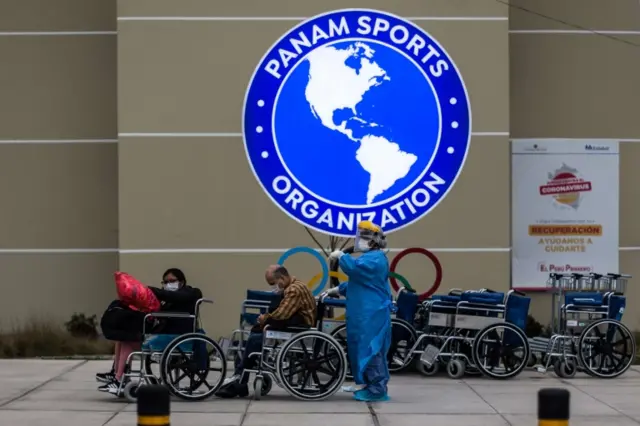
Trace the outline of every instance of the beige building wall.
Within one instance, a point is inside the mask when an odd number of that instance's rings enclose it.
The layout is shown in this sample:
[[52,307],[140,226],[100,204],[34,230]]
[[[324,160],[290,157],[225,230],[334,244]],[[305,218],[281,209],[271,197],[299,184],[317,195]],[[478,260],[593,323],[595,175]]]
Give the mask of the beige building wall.
[[[158,280],[162,268],[178,264],[207,295],[219,301],[207,315],[206,328],[216,334],[226,333],[237,322],[239,306],[247,288],[262,288],[264,267],[277,260],[282,249],[300,245],[315,245],[301,226],[282,213],[263,192],[248,166],[241,135],[241,111],[246,89],[256,65],[272,44],[304,17],[343,7],[375,7],[406,17],[412,17],[447,49],[464,77],[472,103],[474,133],[467,163],[452,192],[429,217],[390,236],[390,246],[398,248],[415,246],[438,247],[452,250],[441,255],[447,279],[444,287],[483,285],[506,288],[509,280],[509,178],[509,92],[508,9],[492,0],[457,1],[441,0],[390,3],[382,0],[356,1],[268,1],[221,2],[156,0],[136,1],[121,0],[118,9],[118,66],[120,246],[122,250],[191,249],[217,249],[205,254],[122,253],[120,257],[121,267],[148,280]],[[428,265],[409,260],[401,268],[419,288],[425,288],[431,272]],[[292,271],[306,281],[321,270],[313,261],[301,257],[291,259]],[[469,220],[469,205],[488,187],[493,188],[482,203],[475,204],[475,219]],[[497,253],[465,250],[489,247],[503,250]],[[311,163],[309,167],[326,168],[331,165]],[[174,18],[180,16],[199,18],[187,21]],[[493,164],[493,173],[487,174],[488,163]],[[248,251],[242,254],[233,252],[239,249]]]
[[64,322],[74,311],[95,313],[104,309],[105,303],[115,295],[111,274],[118,264],[117,156],[116,63],[116,4],[108,0],[85,1],[81,0],[0,0],[0,94],[0,200],[0,269],[3,281],[3,295],[0,299],[0,327],[7,329],[34,316]]
[[[640,57],[637,52],[640,45],[640,4],[633,0],[511,0],[509,19],[510,37],[510,86],[511,138],[600,138],[621,140],[620,153],[620,271],[638,277],[630,282],[627,309],[623,320],[634,329],[640,329],[640,297],[639,282],[640,226],[638,220],[640,213],[640,189],[637,184],[640,174],[637,165],[640,160],[640,124],[638,118],[638,104],[640,97]],[[534,300],[534,315],[543,318],[551,311],[549,296],[535,295]]]
[[[539,137],[640,138],[634,103],[639,94],[637,49],[623,42],[640,43],[640,35],[612,35],[621,41],[590,33],[565,33],[576,29],[558,21],[603,31],[623,30],[640,32],[636,0],[511,0],[511,6],[494,0],[429,0],[379,1],[238,0],[229,2],[202,0],[73,0],[24,0],[2,7],[9,0],[0,0],[0,9],[10,11],[0,17],[0,49],[8,66],[0,66],[0,80],[9,96],[0,97],[0,160],[5,179],[0,180],[0,194],[11,208],[0,210],[1,243],[0,262],[6,280],[17,284],[0,304],[1,321],[23,320],[35,312],[66,319],[74,310],[98,314],[114,295],[112,273],[118,267],[155,286],[166,267],[178,267],[217,304],[205,311],[205,326],[212,335],[226,334],[237,322],[239,306],[246,289],[263,287],[263,269],[289,247],[314,244],[302,227],[282,213],[263,192],[249,169],[240,132],[243,96],[256,64],[272,43],[303,18],[334,9],[349,7],[379,8],[412,19],[441,43],[460,69],[470,95],[474,130],[467,162],[451,193],[431,214],[409,228],[389,235],[392,249],[416,246],[433,248],[444,268],[443,291],[454,287],[508,289],[510,273],[510,138]],[[621,246],[640,247],[634,166],[640,157],[638,145],[628,141],[621,148]],[[399,271],[418,289],[426,290],[434,278],[433,267],[415,254],[402,262]],[[313,259],[300,255],[289,260],[293,272],[306,282],[321,270]],[[637,251],[621,252],[621,270],[635,275]],[[534,295],[534,315],[545,321],[549,311],[547,296]],[[640,328],[640,312],[631,307],[625,321]],[[639,297],[632,288],[630,305]]]

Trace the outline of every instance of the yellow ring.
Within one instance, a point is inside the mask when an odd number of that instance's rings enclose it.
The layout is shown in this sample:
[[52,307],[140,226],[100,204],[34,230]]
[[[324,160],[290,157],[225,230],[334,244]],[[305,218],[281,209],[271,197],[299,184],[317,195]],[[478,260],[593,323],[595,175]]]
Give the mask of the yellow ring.
[[[330,271],[329,274],[330,277],[336,278],[341,281],[348,281],[348,277],[344,274],[338,271]],[[323,273],[319,273],[313,277],[307,284],[307,287],[312,290],[319,280],[323,277]],[[343,314],[333,319],[337,320],[345,320],[345,314]]]
[[[313,289],[313,288],[322,277],[324,275],[321,273],[319,273],[313,277],[307,284],[308,289]],[[332,277],[337,278],[342,281],[347,281],[348,277],[344,274],[338,271],[330,271],[328,276]]]

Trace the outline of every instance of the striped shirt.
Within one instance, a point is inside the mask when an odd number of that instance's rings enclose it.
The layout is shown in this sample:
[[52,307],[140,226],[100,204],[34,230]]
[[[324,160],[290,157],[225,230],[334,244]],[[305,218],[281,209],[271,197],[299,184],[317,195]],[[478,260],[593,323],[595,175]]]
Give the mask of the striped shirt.
[[295,279],[292,283],[284,289],[282,301],[276,310],[270,314],[267,314],[267,318],[271,318],[275,320],[285,320],[290,319],[293,315],[298,314],[302,317],[305,323],[310,326],[314,326],[316,318],[316,302],[314,296],[305,284],[299,280]]

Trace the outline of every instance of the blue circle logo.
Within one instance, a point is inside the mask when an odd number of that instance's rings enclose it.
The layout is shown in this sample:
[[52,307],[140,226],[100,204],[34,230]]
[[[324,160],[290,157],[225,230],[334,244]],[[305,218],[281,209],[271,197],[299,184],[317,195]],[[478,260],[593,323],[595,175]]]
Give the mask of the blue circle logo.
[[411,22],[385,12],[363,9],[344,9],[320,15],[299,24],[276,42],[259,63],[246,94],[243,116],[244,141],[248,159],[257,180],[276,205],[300,223],[323,233],[347,237],[354,236],[359,220],[372,220],[389,233],[411,224],[427,214],[444,198],[455,182],[465,162],[471,134],[471,115],[468,95],[459,71],[445,50],[426,32]]

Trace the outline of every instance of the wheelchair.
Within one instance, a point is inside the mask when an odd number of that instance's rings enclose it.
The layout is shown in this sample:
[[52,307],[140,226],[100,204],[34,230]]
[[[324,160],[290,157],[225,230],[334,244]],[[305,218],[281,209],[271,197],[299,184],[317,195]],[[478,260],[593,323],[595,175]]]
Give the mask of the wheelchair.
[[[314,401],[323,400],[335,394],[342,386],[346,378],[348,366],[346,355],[341,344],[328,334],[322,332],[325,308],[324,296],[319,296],[316,327],[305,327],[291,326],[277,329],[266,325],[263,330],[262,351],[249,354],[249,358],[254,358],[256,367],[252,369],[245,369],[243,374],[255,374],[253,383],[254,399],[259,400],[271,391],[274,383],[296,398],[305,401]],[[258,309],[268,309],[267,299],[278,297],[272,293],[261,292],[264,300],[246,300],[243,304],[243,309],[252,306]],[[242,341],[234,342],[230,352],[238,356],[242,356],[243,345]],[[232,338],[244,339],[248,332],[245,328],[232,332]],[[257,297],[256,293],[249,289],[250,297]],[[241,317],[241,321],[245,323],[250,317]]]
[[275,307],[281,299],[281,295],[270,291],[254,290],[247,290],[245,300],[241,303],[239,322],[239,327],[233,331],[228,339],[220,339],[220,345],[225,348],[225,357],[230,360],[242,355],[244,348],[244,344],[250,333],[251,328],[257,325],[257,320],[260,315],[268,313],[271,307]]
[[[220,345],[209,337],[199,328],[200,320],[200,309],[202,304],[212,304],[213,300],[201,299],[196,302],[195,314],[165,312],[146,314],[143,326],[143,343],[140,351],[131,353],[127,359],[125,373],[118,393],[131,402],[136,402],[138,387],[147,384],[163,384],[174,396],[187,401],[200,401],[214,395],[222,385],[226,375],[227,364],[225,356]],[[189,319],[193,321],[193,332],[181,335],[161,334],[148,334],[146,329],[147,321],[158,319]],[[134,370],[134,360],[139,361],[139,368]],[[156,363],[158,373],[153,372]],[[216,375],[210,373],[218,373],[219,377],[210,377]]]
[[409,344],[397,349],[393,355],[394,360],[407,366],[415,365],[420,373],[426,376],[436,375],[440,367],[444,367],[451,378],[458,379],[467,374],[483,375],[495,379],[510,379],[521,373],[526,366],[530,355],[529,341],[523,331],[531,300],[522,293],[512,290],[504,294],[487,289],[465,291],[454,289],[446,295],[435,295],[420,304],[417,295],[400,288],[397,298],[396,321],[408,329],[396,329],[392,341],[403,337]]
[[[637,348],[634,336],[630,329],[621,322],[624,311],[627,305],[625,293],[630,275],[609,273],[605,274],[551,273],[547,284],[552,293],[553,332],[550,338],[536,337],[530,339],[530,344],[540,357],[540,365],[536,369],[541,373],[545,373],[552,367],[554,372],[558,377],[567,379],[575,376],[577,372],[582,371],[592,377],[609,379],[618,377],[626,372],[631,366],[636,358]],[[534,356],[534,363],[539,360]]]

